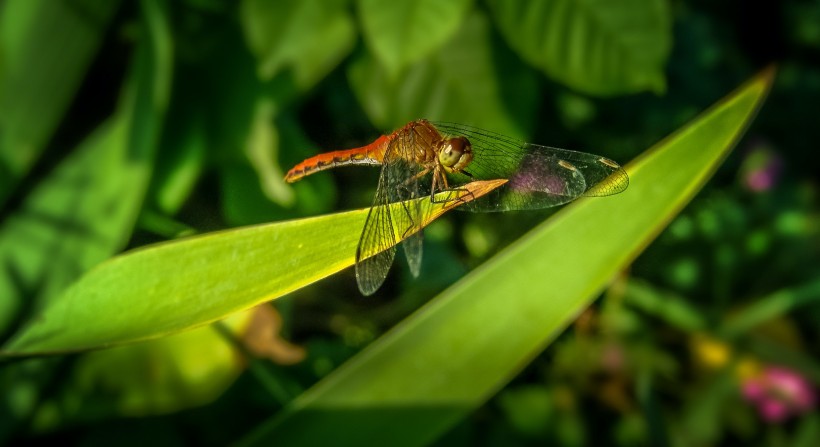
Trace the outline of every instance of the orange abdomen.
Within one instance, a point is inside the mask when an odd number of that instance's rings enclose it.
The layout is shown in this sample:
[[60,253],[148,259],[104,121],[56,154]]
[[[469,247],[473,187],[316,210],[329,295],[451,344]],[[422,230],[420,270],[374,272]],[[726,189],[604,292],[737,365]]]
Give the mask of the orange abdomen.
[[388,136],[382,136],[369,145],[358,148],[323,153],[307,159],[298,164],[294,167],[286,174],[285,179],[287,182],[292,183],[299,180],[303,177],[319,171],[341,166],[354,165],[379,165],[383,163],[384,154],[390,140]]

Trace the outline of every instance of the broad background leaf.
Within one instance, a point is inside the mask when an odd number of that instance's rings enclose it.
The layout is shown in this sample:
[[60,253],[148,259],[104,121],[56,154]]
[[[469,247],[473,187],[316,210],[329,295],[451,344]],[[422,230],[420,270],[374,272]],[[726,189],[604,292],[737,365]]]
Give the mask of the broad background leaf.
[[154,1],[145,1],[146,21],[144,40],[137,53],[129,81],[125,86],[117,112],[91,134],[55,171],[33,190],[20,207],[0,225],[0,259],[5,267],[0,278],[0,327],[4,328],[26,305],[35,310],[87,270],[124,247],[136,221],[147,187],[160,130],[159,126],[166,106],[171,73],[170,35],[161,10]]
[[[155,0],[142,0],[141,4],[140,38],[116,111],[95,130],[41,182],[37,184],[0,225],[0,258],[4,267],[0,276],[0,328],[7,334],[15,320],[49,306],[53,298],[85,271],[123,248],[134,227],[147,187],[159,135],[159,128],[166,106],[171,75],[171,54],[170,33],[163,8]],[[2,396],[0,406],[10,416],[0,419],[0,442],[15,430],[20,423],[33,417],[49,388],[46,384],[61,379],[60,359],[31,359],[0,370],[0,385],[14,384]],[[77,329],[82,330],[95,322],[78,323]],[[52,69],[59,76],[61,69]],[[98,314],[97,321],[106,317]]]
[[391,1],[369,0],[358,0],[358,14],[361,20],[364,38],[372,52],[385,70],[389,79],[393,79],[407,67],[419,61],[438,48],[455,33],[468,11],[472,0],[399,0]]
[[626,167],[632,179],[628,191],[613,197],[583,200],[567,208],[431,302],[293,402],[291,406],[246,439],[244,445],[314,445],[330,438],[337,445],[367,445],[375,442],[392,445],[426,445],[437,438],[503,386],[581,312],[617,272],[633,260],[702,187],[745,130],[766,95],[774,74],[768,70]]
[[279,1],[257,0],[244,0],[241,5],[241,19],[245,36],[249,46],[258,59],[258,76],[266,82],[285,69],[290,68],[295,83],[301,90],[311,87],[337,65],[352,49],[355,39],[355,30],[353,19],[349,13],[349,0],[293,0]]
[[496,22],[507,42],[525,59],[559,82],[585,93],[599,95],[611,95],[650,90],[660,94],[666,89],[664,69],[671,46],[671,18],[666,0],[630,0],[614,2],[607,0],[534,0],[514,1],[490,0],[489,4]]
[[499,132],[512,137],[522,138],[530,132],[531,118],[517,119],[523,116],[532,116],[535,106],[535,99],[531,92],[535,90],[534,77],[512,62],[504,71],[496,71],[490,35],[491,29],[488,19],[481,13],[473,12],[466,18],[458,32],[442,47],[422,63],[414,66],[395,79],[368,53],[359,53],[348,68],[348,78],[359,101],[373,123],[384,131],[391,130],[420,117],[435,120],[465,123]]
[[10,0],[0,4],[0,206],[7,199],[20,179],[26,175],[48,143],[67,109],[100,45],[109,23],[120,2],[116,0],[82,0],[67,2],[44,0]]

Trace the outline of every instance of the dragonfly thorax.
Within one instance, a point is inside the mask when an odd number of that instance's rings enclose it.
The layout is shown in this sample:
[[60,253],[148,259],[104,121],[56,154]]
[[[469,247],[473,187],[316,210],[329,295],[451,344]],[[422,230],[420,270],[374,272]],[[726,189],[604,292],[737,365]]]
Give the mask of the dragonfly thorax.
[[448,172],[460,172],[468,166],[473,158],[472,147],[468,139],[464,135],[451,138],[446,138],[442,140],[438,153],[438,160],[443,169]]

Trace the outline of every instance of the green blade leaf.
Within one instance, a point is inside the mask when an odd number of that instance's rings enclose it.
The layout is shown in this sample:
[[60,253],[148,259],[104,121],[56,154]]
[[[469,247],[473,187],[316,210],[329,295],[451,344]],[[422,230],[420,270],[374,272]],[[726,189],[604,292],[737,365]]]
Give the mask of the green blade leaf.
[[[360,210],[345,213],[225,231],[158,245],[114,258],[88,273],[44,309],[34,322],[15,335],[3,349],[0,355],[19,355],[91,349],[158,337],[212,322],[285,294],[352,265],[357,244],[368,210]],[[503,184],[504,180],[473,182],[458,192],[462,199],[431,202],[429,197],[420,200],[424,227],[444,212],[478,197]],[[405,203],[391,204],[399,214]],[[450,193],[441,193],[442,197],[453,198]]]
[[545,0],[509,1],[493,0],[489,3],[497,24],[508,43],[525,59],[558,81],[570,87],[589,94],[610,95],[650,90],[662,93],[665,89],[664,66],[671,47],[671,23],[667,2],[663,0],[631,0],[616,2],[605,0]]
[[245,440],[245,445],[425,445],[437,438],[503,386],[581,312],[617,272],[627,266],[688,202],[696,194],[737,141],[760,106],[772,81],[773,72],[769,69],[710,110],[626,167],[631,179],[629,190],[614,197],[585,199],[570,206],[441,295],[298,398],[285,411],[261,427]]
[[390,78],[394,78],[407,67],[420,60],[439,47],[455,33],[465,16],[470,5],[470,0],[397,0],[388,2],[377,0],[358,0],[358,11],[361,18],[364,37],[368,45],[387,72]]

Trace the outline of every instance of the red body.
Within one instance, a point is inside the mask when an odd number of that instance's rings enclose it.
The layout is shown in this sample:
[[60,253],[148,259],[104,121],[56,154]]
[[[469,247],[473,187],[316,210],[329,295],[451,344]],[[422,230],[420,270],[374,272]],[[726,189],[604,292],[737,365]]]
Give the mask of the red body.
[[380,137],[370,144],[362,147],[319,154],[303,161],[291,169],[284,178],[287,182],[292,183],[312,173],[341,166],[352,165],[383,165],[385,154],[390,144],[398,138],[414,142],[405,146],[405,150],[400,150],[393,152],[394,156],[405,158],[423,167],[427,166],[436,160],[436,149],[443,139],[436,127],[426,120],[418,120],[409,123],[403,127],[388,135]]
[[300,180],[304,176],[323,170],[332,168],[343,165],[361,164],[364,165],[378,165],[382,164],[383,158],[390,141],[390,136],[382,136],[369,145],[358,148],[323,153],[307,159],[298,164],[289,171],[285,176],[285,180],[290,183]]

